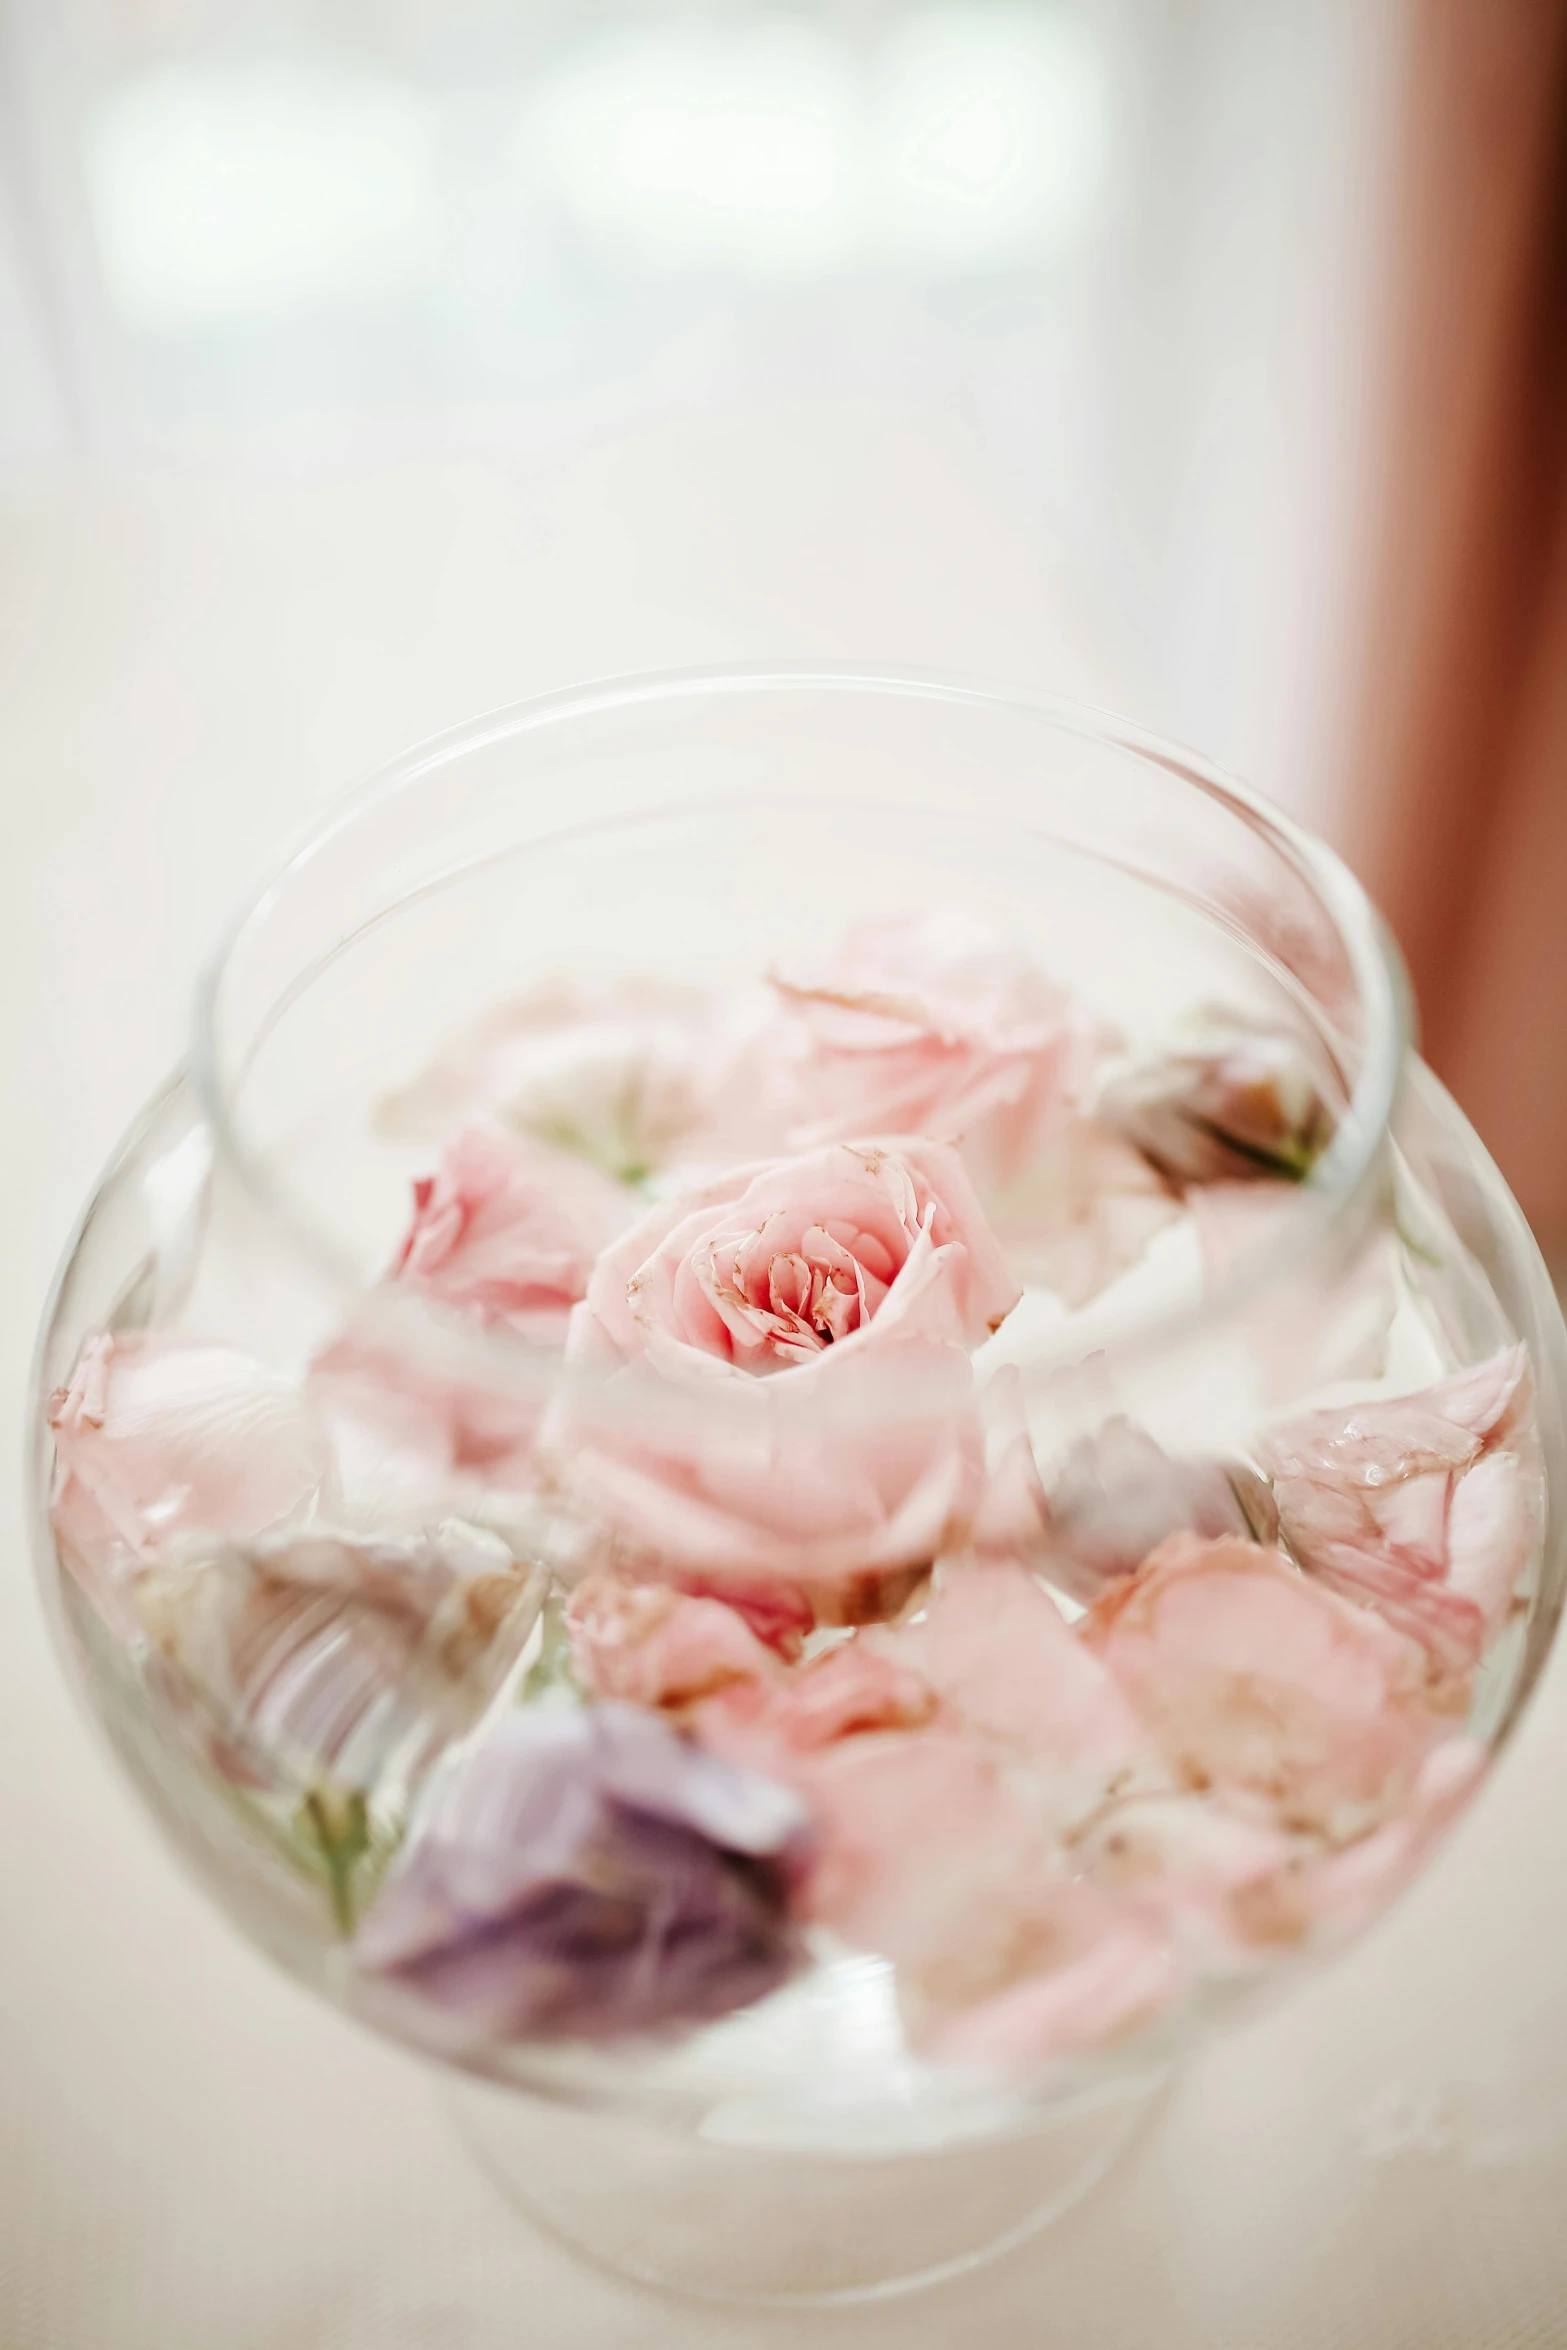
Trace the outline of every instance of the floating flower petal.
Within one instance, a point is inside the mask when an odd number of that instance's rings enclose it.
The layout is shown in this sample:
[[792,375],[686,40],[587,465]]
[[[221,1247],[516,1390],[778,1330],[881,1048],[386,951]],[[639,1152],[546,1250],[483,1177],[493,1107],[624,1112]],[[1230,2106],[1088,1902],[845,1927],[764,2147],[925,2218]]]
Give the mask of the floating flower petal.
[[955,910],[863,922],[853,925],[831,961],[817,974],[772,978],[789,1019],[780,1049],[796,1107],[790,1142],[798,1150],[868,1132],[924,1135],[959,1145],[975,1180],[986,1193],[1006,1188],[1028,1168],[1080,1089],[1099,1043],[1066,995],[1024,955],[1000,945],[983,926]]
[[172,1335],[105,1334],[87,1341],[69,1383],[51,1397],[48,1414],[58,1460],[52,1520],[71,1563],[101,1595],[143,1562],[167,1557],[203,1538],[241,1540],[305,1511],[328,1470],[326,1433],[293,1382],[233,1348]]
[[621,1705],[509,1715],[437,1782],[394,1872],[360,1928],[354,1950],[364,1970],[389,1977],[438,2012],[433,2032],[460,2042],[565,2036],[607,2038],[716,2017],[755,2000],[784,1980],[798,1958],[790,1898],[808,1846],[804,1810],[788,1791],[691,1748],[658,1719]]
[[1300,1045],[1287,1036],[1217,1020],[1199,1023],[1191,1048],[1156,1057],[1119,1074],[1101,1089],[1095,1105],[1098,1117],[1137,1148],[1175,1187],[1263,1179],[1301,1181],[1332,1137],[1334,1121]]
[[1245,1542],[1178,1535],[1160,1547],[1135,1577],[1113,1587],[1091,1613],[1088,1636],[1156,1738],[1180,1785],[1192,1790],[1226,1789],[1265,1800],[1281,1824],[1347,1837],[1387,1816],[1404,1798],[1428,1749],[1450,1724],[1429,1705],[1423,1652],[1371,1613],[1344,1601],[1298,1571],[1282,1554]]

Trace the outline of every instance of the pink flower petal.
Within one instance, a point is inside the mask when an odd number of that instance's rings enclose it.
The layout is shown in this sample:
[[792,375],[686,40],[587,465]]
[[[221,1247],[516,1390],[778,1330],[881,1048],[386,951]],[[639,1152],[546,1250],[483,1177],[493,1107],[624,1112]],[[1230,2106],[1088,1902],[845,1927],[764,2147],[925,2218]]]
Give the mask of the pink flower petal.
[[944,1733],[887,1730],[874,1735],[845,1738],[789,1765],[789,1779],[809,1801],[818,1842],[818,1860],[806,1893],[810,1914],[853,1946],[891,1957],[906,1978],[899,1992],[941,2007],[963,2004],[1010,1976],[1009,1956],[1020,1935],[1019,1912],[1035,1908],[1049,1850],[1024,1801],[1012,1789],[999,1762],[974,1741]]
[[1112,1780],[1152,1753],[1152,1743],[1107,1667],[1068,1626],[1056,1604],[1034,1576],[1015,1563],[976,1562],[946,1566],[923,1617],[902,1627],[872,1629],[861,1642],[916,1671],[973,1732],[1022,1754],[1083,1768]]
[[581,1681],[599,1697],[621,1699],[647,1706],[680,1708],[735,1682],[776,1680],[783,1669],[775,1652],[760,1641],[741,1615],[717,1599],[688,1596],[663,1586],[636,1585],[603,1573],[591,1576],[573,1593],[567,1612],[574,1664]]
[[1483,1652],[1487,1627],[1480,1609],[1466,1596],[1407,1567],[1390,1551],[1345,1545],[1328,1545],[1310,1563],[1313,1579],[1358,1605],[1372,1609],[1390,1627],[1425,1650],[1432,1672],[1431,1699],[1458,1710],[1468,1702],[1470,1680]]
[[1183,1534],[1164,1544],[1129,1583],[1111,1589],[1089,1619],[1089,1637],[1154,1734],[1181,1785],[1200,1791],[1216,1786],[1255,1795],[1276,1806],[1281,1821],[1351,1834],[1399,1802],[1441,1726],[1426,1704],[1422,1653],[1371,1613],[1349,1604],[1304,1576],[1280,1554],[1234,1540],[1207,1542]]
[[1177,1187],[1226,1181],[1301,1180],[1331,1138],[1334,1125],[1303,1047],[1289,1036],[1214,1019],[1195,1037],[1191,1049],[1168,1053],[1123,1072],[1101,1090],[1096,1105],[1097,1115],[1136,1146]]
[[945,2019],[927,2036],[927,2052],[944,2061],[1014,2073],[1019,2067],[1040,2068],[1061,2058],[1112,2044],[1147,2026],[1172,2004],[1184,1987],[1185,1972],[1170,1943],[1151,1923],[1131,1918],[1105,1931],[1084,1953],[1052,1971],[1026,1977],[994,1996]]
[[1496,1353],[1426,1392],[1429,1407],[1468,1431],[1487,1447],[1502,1444],[1528,1424],[1533,1404],[1533,1375],[1526,1348],[1520,1342]]
[[1369,1488],[1363,1495],[1370,1518],[1382,1540],[1416,1571],[1438,1578],[1446,1574],[1449,1548],[1449,1513],[1454,1483],[1449,1471],[1424,1471],[1384,1488]]
[[67,1527],[105,1526],[140,1559],[158,1558],[195,1533],[241,1540],[302,1511],[327,1472],[328,1454],[324,1431],[292,1381],[230,1347],[172,1336],[127,1333],[90,1339],[68,1384],[50,1399],[49,1415],[58,1461],[56,1508]]
[[[357,1460],[378,1452],[377,1478],[404,1488],[430,1480],[414,1471],[438,1459],[448,1472],[481,1472],[488,1484],[522,1485],[546,1393],[542,1376],[530,1390],[522,1348],[554,1351],[564,1344],[572,1308],[582,1297],[599,1252],[627,1222],[629,1196],[590,1166],[493,1128],[469,1127],[450,1138],[436,1174],[415,1184],[415,1213],[386,1279],[311,1366],[311,1393]],[[516,1378],[512,1384],[435,1314],[426,1320],[405,1310],[410,1288],[429,1298],[434,1306],[520,1343]]]
[[1187,1794],[1135,1795],[1107,1806],[1074,1841],[1074,1852],[1096,1881],[1134,1899],[1142,1911],[1156,1918],[1191,1961],[1223,1973],[1252,1966],[1270,1945],[1293,1938],[1299,1929],[1293,1917],[1281,1923],[1273,1890],[1298,1857],[1302,1840],[1270,1823],[1262,1806],[1249,1816],[1217,1796]]
[[1494,1632],[1507,1621],[1519,1583],[1538,1539],[1543,1500],[1540,1476],[1511,1451],[1506,1449],[1487,1454],[1461,1478],[1453,1495],[1448,1521],[1449,1581],[1454,1591],[1478,1608],[1488,1631]]
[[1365,1929],[1399,1894],[1479,1786],[1490,1758],[1480,1740],[1461,1735],[1447,1738],[1435,1747],[1422,1765],[1405,1808],[1385,1824],[1341,1850],[1309,1862],[1279,1884],[1277,1895],[1293,1933],[1317,1933],[1337,1943]]
[[1466,1468],[1488,1444],[1499,1442],[1527,1415],[1532,1387],[1526,1351],[1515,1345],[1448,1381],[1414,1394],[1313,1411],[1264,1431],[1255,1446],[1261,1466],[1273,1477],[1318,1477],[1337,1483],[1377,1487],[1424,1472]]
[[413,1084],[384,1103],[381,1122],[392,1133],[440,1140],[459,1122],[486,1118],[586,1159],[614,1177],[633,1176],[662,1163],[703,1123],[723,1072],[723,1009],[697,993],[645,980],[611,980],[595,987],[553,984],[497,1009],[449,1047]]
[[487,1325],[502,1325],[537,1346],[563,1345],[570,1308],[584,1295],[597,1254],[627,1223],[631,1204],[627,1193],[586,1164],[536,1145],[530,1147],[497,1129],[469,1126],[447,1141],[437,1173],[415,1185],[415,1215],[394,1259],[391,1277],[412,1283]]
[[1070,999],[1022,955],[999,945],[981,926],[954,910],[855,924],[825,970],[773,980],[785,1016],[776,1039],[768,1042],[794,1111],[790,1142],[800,1149],[866,1132],[926,1135],[960,1145],[974,1177],[989,1192],[1008,1186],[1028,1167],[1080,1088],[1098,1042],[1073,1011]]
[[1453,1378],[1413,1395],[1318,1411],[1266,1432],[1256,1449],[1273,1474],[1283,1536],[1309,1572],[1423,1644],[1456,1704],[1491,1634],[1505,1619],[1539,1533],[1539,1476],[1532,1464],[1531,1377],[1526,1352],[1514,1346]]
[[1047,1574],[1071,1594],[1091,1604],[1109,1579],[1132,1572],[1161,1542],[1176,1533],[1273,1539],[1278,1518],[1266,1486],[1241,1464],[1174,1458],[1125,1418],[1116,1415],[1072,1448],[1044,1498],[1043,1560]]
[[842,1739],[873,1731],[915,1729],[931,1721],[939,1709],[936,1691],[913,1667],[876,1651],[858,1638],[789,1674],[775,1673],[769,1682],[754,1674],[746,1686],[734,1686],[697,1710],[692,1724],[700,1741],[730,1759],[787,1776],[793,1758],[810,1755]]

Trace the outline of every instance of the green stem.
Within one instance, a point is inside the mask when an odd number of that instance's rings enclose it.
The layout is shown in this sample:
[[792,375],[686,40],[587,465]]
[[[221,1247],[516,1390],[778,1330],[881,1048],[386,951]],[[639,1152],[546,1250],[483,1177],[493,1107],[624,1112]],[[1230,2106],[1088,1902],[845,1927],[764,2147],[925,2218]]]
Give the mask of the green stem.
[[371,1846],[365,1794],[357,1789],[347,1792],[340,1817],[333,1817],[334,1808],[323,1790],[312,1790],[301,1807],[325,1865],[334,1921],[344,1938],[352,1934],[356,1920],[353,1893],[353,1873]]

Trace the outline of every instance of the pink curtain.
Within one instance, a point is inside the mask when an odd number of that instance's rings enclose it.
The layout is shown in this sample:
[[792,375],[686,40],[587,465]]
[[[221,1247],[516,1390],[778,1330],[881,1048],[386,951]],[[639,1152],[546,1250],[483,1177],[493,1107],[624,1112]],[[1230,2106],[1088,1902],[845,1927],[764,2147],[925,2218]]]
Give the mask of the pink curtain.
[[1368,639],[1360,766],[1347,823],[1347,851],[1388,915],[1411,966],[1428,1057],[1468,1111],[1508,1176],[1547,1250],[1567,1264],[1567,346],[1567,4],[1562,0],[1413,0],[1381,563]]

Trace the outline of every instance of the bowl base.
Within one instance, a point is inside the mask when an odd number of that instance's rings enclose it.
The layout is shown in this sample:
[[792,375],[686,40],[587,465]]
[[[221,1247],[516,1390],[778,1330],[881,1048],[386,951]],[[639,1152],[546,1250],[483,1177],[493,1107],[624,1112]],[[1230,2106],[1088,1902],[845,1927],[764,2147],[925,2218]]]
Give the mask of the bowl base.
[[681,2297],[757,2307],[825,2307],[877,2301],[932,2286],[1009,2252],[1073,2208],[1104,2179],[1153,2111],[1169,2076],[1160,2072],[1094,2095],[1005,2136],[966,2140],[930,2151],[846,2155],[823,2148],[762,2149],[465,2081],[448,2091],[448,2106],[469,2149],[517,2210],[572,2252],[619,2276]]

